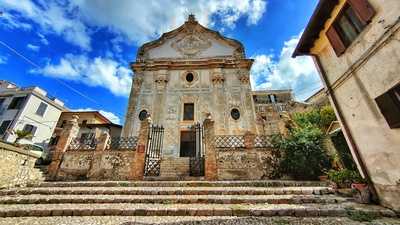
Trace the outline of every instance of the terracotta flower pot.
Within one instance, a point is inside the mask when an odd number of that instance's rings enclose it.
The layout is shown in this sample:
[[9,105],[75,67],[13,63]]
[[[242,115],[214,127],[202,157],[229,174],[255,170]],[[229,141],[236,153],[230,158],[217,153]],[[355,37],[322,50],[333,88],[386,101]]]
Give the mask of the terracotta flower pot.
[[366,190],[364,189],[368,188],[368,185],[364,183],[352,183],[351,187],[353,188],[351,189],[357,189],[355,190],[361,191]]
[[327,175],[323,175],[318,177],[320,181],[327,181],[328,180],[328,176]]
[[353,197],[354,197],[356,202],[364,204],[367,204],[371,202],[371,195],[368,184],[362,183],[352,183],[351,188],[352,186],[352,190],[354,190],[354,194]]

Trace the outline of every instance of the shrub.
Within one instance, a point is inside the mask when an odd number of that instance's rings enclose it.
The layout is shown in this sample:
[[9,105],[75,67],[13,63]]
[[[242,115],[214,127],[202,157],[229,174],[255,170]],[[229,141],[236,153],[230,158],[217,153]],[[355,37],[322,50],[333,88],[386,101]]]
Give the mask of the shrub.
[[328,177],[329,180],[335,183],[341,188],[346,188],[350,187],[352,183],[364,183],[365,181],[357,171],[346,169],[342,169],[344,170],[334,171],[336,170],[331,170],[327,173]]
[[282,158],[279,169],[281,173],[291,176],[295,179],[316,179],[323,174],[323,171],[330,168],[330,161],[328,156],[323,148],[322,139],[323,141],[323,134],[319,128],[309,124],[302,127],[296,128],[291,131],[288,137],[282,137],[278,138],[273,141],[276,148],[278,148],[282,153]]
[[330,106],[325,106],[321,108],[316,108],[306,112],[296,113],[294,113],[293,118],[296,123],[297,124],[301,127],[305,127],[306,126],[311,125],[315,126],[319,128],[323,131],[326,131],[330,125],[332,121],[336,121],[336,117],[333,108]]

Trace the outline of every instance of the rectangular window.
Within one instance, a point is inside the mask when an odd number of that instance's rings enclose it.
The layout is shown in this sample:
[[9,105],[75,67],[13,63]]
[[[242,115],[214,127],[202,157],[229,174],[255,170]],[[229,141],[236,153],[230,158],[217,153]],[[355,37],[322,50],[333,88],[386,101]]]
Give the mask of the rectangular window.
[[24,102],[25,98],[25,96],[23,97],[16,97],[12,99],[12,101],[9,106],[8,109],[21,109],[22,106]]
[[42,102],[41,102],[36,112],[37,115],[42,116],[43,116],[46,111],[46,110],[48,106],[48,105]]
[[7,121],[3,121],[1,124],[0,129],[0,135],[4,135],[8,128],[11,122],[11,120],[5,120]]
[[1,98],[0,101],[0,109],[1,109],[3,104],[5,100],[5,98]]
[[390,128],[400,128],[400,84],[399,84],[382,95],[376,98],[375,100],[380,110],[387,122]]
[[32,138],[35,134],[37,129],[37,127],[30,124],[26,124],[23,129],[24,131],[29,132],[32,136]]
[[338,16],[337,20],[334,25],[335,28],[339,34],[340,37],[345,46],[346,47],[347,47],[356,39],[359,34],[363,30],[364,26],[360,20],[355,14],[353,10],[350,6],[347,5],[343,12]]
[[191,121],[194,120],[194,103],[185,103],[184,106],[184,111],[183,120],[187,121]]
[[331,27],[327,30],[326,35],[332,46],[337,56],[339,56],[345,52],[346,48],[350,46],[353,41],[355,40],[365,27],[372,19],[375,14],[374,10],[367,0],[348,0],[343,8],[336,18]]

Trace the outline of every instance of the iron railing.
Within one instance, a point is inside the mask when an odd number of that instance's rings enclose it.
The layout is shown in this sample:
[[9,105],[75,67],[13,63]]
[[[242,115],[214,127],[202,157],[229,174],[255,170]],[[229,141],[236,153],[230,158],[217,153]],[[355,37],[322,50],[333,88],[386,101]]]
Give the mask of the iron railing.
[[147,176],[159,176],[160,174],[160,168],[163,140],[164,128],[161,126],[156,125],[152,125],[149,130],[148,136],[148,140],[146,152],[145,168],[144,175]]
[[90,137],[88,138],[73,138],[68,147],[68,150],[95,150],[97,145],[97,142],[95,138],[94,137]]
[[244,136],[238,135],[218,135],[220,136],[215,136],[214,141],[214,146],[217,148],[244,148],[245,146],[244,140]]
[[137,145],[138,141],[138,137],[137,136],[134,136],[130,137],[110,137],[107,144],[106,149],[109,150],[136,150]]
[[263,135],[257,135],[254,140],[254,147],[257,148],[266,148],[271,147],[273,146],[271,140],[271,136]]

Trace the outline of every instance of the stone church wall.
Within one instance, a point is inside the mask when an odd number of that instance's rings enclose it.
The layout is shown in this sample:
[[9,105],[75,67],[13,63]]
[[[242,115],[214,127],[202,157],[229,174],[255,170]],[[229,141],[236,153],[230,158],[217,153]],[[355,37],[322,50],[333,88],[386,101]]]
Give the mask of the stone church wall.
[[72,151],[68,151],[64,153],[63,159],[57,175],[57,180],[84,180],[88,179],[101,180],[129,180],[132,172],[133,164],[135,155],[135,151],[114,151],[114,150],[99,152],[84,150],[76,150]]
[[270,179],[273,172],[273,169],[271,149],[246,149],[218,149],[217,157],[218,175],[218,180],[251,180]]
[[[179,157],[180,135],[180,131],[186,130],[196,122],[202,122],[210,112],[216,122],[215,126],[217,134],[225,134],[240,135],[248,131],[256,132],[256,128],[254,124],[255,116],[253,104],[249,84],[242,84],[238,77],[241,71],[237,69],[198,69],[196,70],[145,71],[143,75],[143,83],[138,98],[137,106],[135,112],[132,135],[136,136],[138,132],[140,123],[139,114],[142,110],[146,110],[150,114],[154,124],[162,125],[165,129],[164,146],[163,155]],[[194,121],[183,121],[183,107],[184,103],[194,103],[195,109]],[[220,84],[213,84],[211,78],[217,74],[222,74],[224,78],[224,82]],[[240,112],[240,118],[237,120],[232,119],[230,112],[232,108],[237,108]],[[188,72],[194,73],[194,82],[187,83],[184,75]],[[155,81],[165,78],[168,82],[164,84]]]

